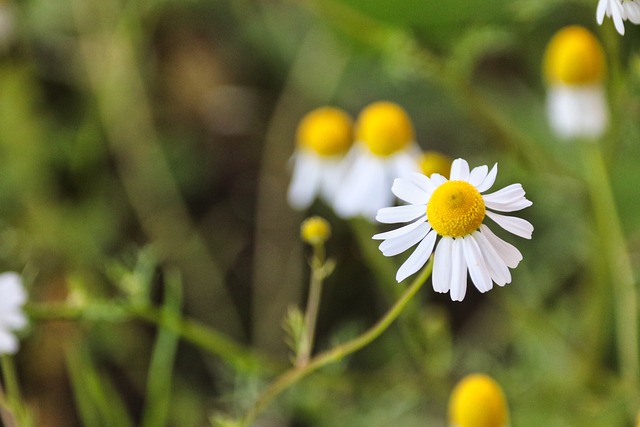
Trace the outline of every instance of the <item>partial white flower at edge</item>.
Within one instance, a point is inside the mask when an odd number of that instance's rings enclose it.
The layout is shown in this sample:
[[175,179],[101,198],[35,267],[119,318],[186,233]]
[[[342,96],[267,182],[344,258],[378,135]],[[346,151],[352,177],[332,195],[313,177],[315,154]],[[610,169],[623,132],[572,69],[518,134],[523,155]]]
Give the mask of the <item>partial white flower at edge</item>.
[[[468,163],[462,159],[456,159],[452,165],[450,181],[438,174],[433,174],[430,178],[418,173],[412,174],[410,179],[399,178],[394,181],[392,189],[394,195],[410,204],[380,209],[376,218],[381,223],[409,223],[397,229],[373,235],[374,239],[383,240],[379,247],[385,256],[393,256],[401,253],[416,245],[418,246],[399,269],[396,278],[399,282],[421,269],[434,251],[434,265],[432,279],[434,291],[442,293],[450,292],[452,301],[461,301],[466,296],[467,270],[475,286],[481,293],[492,289],[494,281],[499,287],[511,282],[510,269],[516,268],[522,258],[520,251],[494,234],[483,220],[488,217],[505,230],[523,238],[530,239],[534,228],[527,220],[497,213],[520,211],[533,203],[525,198],[525,192],[520,184],[512,184],[491,194],[482,194],[493,186],[497,173],[497,164],[489,171],[488,166],[479,166],[470,171]],[[441,240],[436,244],[439,235]]]
[[603,134],[607,127],[609,119],[606,96],[603,86],[599,84],[586,86],[575,86],[558,84],[549,88],[547,94],[547,114],[550,125],[556,134],[564,139],[579,138],[596,138]]
[[27,295],[23,285],[21,276],[13,272],[0,273],[0,354],[14,354],[18,351],[19,343],[13,332],[24,328],[27,324],[27,318],[23,312],[22,307],[27,299]]
[[620,35],[625,35],[624,21],[627,20],[635,24],[640,24],[640,2],[637,0],[599,0],[596,12],[596,17],[598,24],[602,25],[605,16],[612,18],[615,28]]

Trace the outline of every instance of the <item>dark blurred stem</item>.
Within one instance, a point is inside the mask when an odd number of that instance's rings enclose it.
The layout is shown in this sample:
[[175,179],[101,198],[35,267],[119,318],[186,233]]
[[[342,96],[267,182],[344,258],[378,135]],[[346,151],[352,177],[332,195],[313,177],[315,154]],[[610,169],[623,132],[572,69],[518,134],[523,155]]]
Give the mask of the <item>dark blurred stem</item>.
[[18,424],[14,415],[12,411],[9,403],[3,389],[0,384],[0,419],[4,427],[18,427]]
[[431,274],[433,266],[433,257],[421,272],[395,303],[378,322],[362,334],[353,339],[315,356],[304,366],[291,368],[276,378],[262,394],[250,409],[242,420],[240,426],[249,427],[271,401],[294,384],[326,365],[339,361],[365,347],[381,335],[399,316],[413,297],[421,288]]
[[599,253],[605,258],[612,288],[615,311],[615,324],[618,359],[622,384],[626,393],[629,407],[634,414],[638,406],[640,394],[640,374],[638,346],[637,305],[637,298],[632,267],[628,253],[621,224],[600,144],[588,141],[583,143],[584,176],[590,193],[599,239],[602,249]]

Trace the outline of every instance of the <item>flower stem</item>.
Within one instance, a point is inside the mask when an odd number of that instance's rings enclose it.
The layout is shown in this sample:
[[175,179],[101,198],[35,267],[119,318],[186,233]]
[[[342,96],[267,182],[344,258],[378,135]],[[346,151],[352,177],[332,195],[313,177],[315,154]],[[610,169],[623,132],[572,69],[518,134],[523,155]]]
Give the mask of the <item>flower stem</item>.
[[5,386],[6,386],[6,394],[1,397],[6,401],[8,408],[3,408],[2,413],[2,419],[6,426],[27,426],[25,407],[22,402],[21,393],[12,356],[7,355],[0,356],[0,363]]
[[433,266],[433,257],[418,276],[395,303],[378,322],[362,334],[353,339],[315,356],[305,365],[300,367],[296,366],[286,371],[276,378],[261,395],[243,418],[240,425],[249,426],[274,398],[300,380],[328,364],[338,361],[368,345],[382,334],[397,318],[412,298],[420,289],[431,274]]
[[300,348],[294,365],[300,367],[308,363],[313,348],[317,318],[324,279],[326,274],[324,242],[313,246],[314,253],[311,262],[311,271],[310,284],[305,316],[305,331],[301,341]]
[[622,379],[622,384],[628,397],[628,404],[634,411],[638,404],[640,385],[640,372],[638,347],[637,306],[637,298],[632,267],[627,250],[622,227],[612,191],[603,155],[599,144],[588,142],[580,145],[585,147],[583,151],[585,168],[585,177],[593,204],[594,214],[600,241],[603,246],[602,254],[604,255],[610,277],[613,295],[618,360]]

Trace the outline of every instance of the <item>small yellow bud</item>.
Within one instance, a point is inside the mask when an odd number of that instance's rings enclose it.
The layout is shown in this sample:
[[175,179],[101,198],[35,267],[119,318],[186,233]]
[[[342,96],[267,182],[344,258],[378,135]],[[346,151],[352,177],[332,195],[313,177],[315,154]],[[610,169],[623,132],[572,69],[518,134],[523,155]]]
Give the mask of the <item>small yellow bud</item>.
[[449,178],[451,166],[453,160],[449,157],[436,151],[426,151],[419,157],[419,165],[423,174],[430,177],[433,173],[437,173],[447,178]]
[[509,418],[506,400],[500,385],[490,377],[484,374],[473,374],[465,377],[457,384],[451,394],[449,404],[449,426],[454,427],[508,427]]
[[310,150],[321,156],[333,156],[345,154],[351,146],[353,141],[353,124],[351,119],[347,113],[340,109],[332,107],[321,107],[310,112],[301,120],[297,129],[297,142],[299,146]]
[[590,31],[580,26],[568,26],[557,32],[552,38],[547,46],[544,58],[543,66],[545,77],[550,84],[580,85],[589,85],[602,82],[606,71],[606,65],[604,51],[600,43]]
[[303,221],[301,225],[301,237],[303,241],[311,245],[316,245],[321,244],[327,241],[331,234],[331,226],[324,218],[317,216],[313,216]]
[[357,139],[363,142],[373,154],[383,157],[389,156],[407,147],[414,139],[414,130],[411,120],[405,110],[395,103],[384,101],[380,101],[371,104],[364,108],[358,117],[357,126]]

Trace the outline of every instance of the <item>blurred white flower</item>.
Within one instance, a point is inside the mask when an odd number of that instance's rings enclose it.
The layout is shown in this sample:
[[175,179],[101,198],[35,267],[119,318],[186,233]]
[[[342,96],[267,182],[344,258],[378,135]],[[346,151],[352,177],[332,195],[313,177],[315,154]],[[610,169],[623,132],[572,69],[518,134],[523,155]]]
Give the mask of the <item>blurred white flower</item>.
[[546,49],[543,67],[548,87],[547,98],[547,114],[551,128],[560,138],[567,139],[584,138],[594,140],[602,135],[607,128],[609,115],[603,80],[606,73],[606,66],[604,52],[598,40],[585,28],[578,26],[568,26],[557,32],[550,41]]
[[322,107],[309,112],[301,121],[297,130],[297,148],[293,156],[293,173],[287,196],[290,205],[297,209],[306,209],[320,195],[328,204],[332,203],[344,172],[345,167],[343,160],[353,141],[353,127],[351,118],[342,110],[331,107]]
[[27,319],[21,308],[26,301],[27,295],[24,289],[21,276],[13,272],[0,273],[0,354],[12,354],[16,353],[19,347],[18,341],[13,332],[25,327],[27,323]]
[[[488,166],[479,166],[470,171],[468,163],[461,158],[453,161],[449,180],[436,173],[428,177],[419,173],[413,173],[409,179],[398,178],[394,181],[392,190],[395,195],[410,204],[380,209],[376,218],[381,223],[410,223],[394,230],[374,235],[373,239],[384,240],[379,247],[385,256],[394,256],[417,244],[417,248],[399,268],[396,278],[399,282],[421,269],[435,249],[432,283],[435,291],[442,293],[450,292],[453,301],[462,301],[466,295],[467,270],[474,284],[481,293],[493,288],[493,282],[501,286],[511,282],[510,268],[515,268],[523,258],[518,249],[496,236],[483,222],[487,216],[508,232],[530,240],[534,227],[524,219],[499,214],[495,212],[512,212],[521,210],[533,204],[526,197],[521,184],[513,184],[491,194],[480,194],[492,188],[497,174],[497,164],[489,171]],[[442,237],[436,248],[437,235]]]
[[356,141],[348,156],[349,168],[342,182],[334,203],[334,211],[341,217],[346,218],[362,216],[373,220],[379,208],[391,205],[394,197],[390,190],[391,184],[396,177],[407,177],[413,172],[419,171],[418,158],[421,152],[414,140],[414,129],[410,118],[403,108],[393,102],[381,101],[369,105],[360,113],[356,126]]

